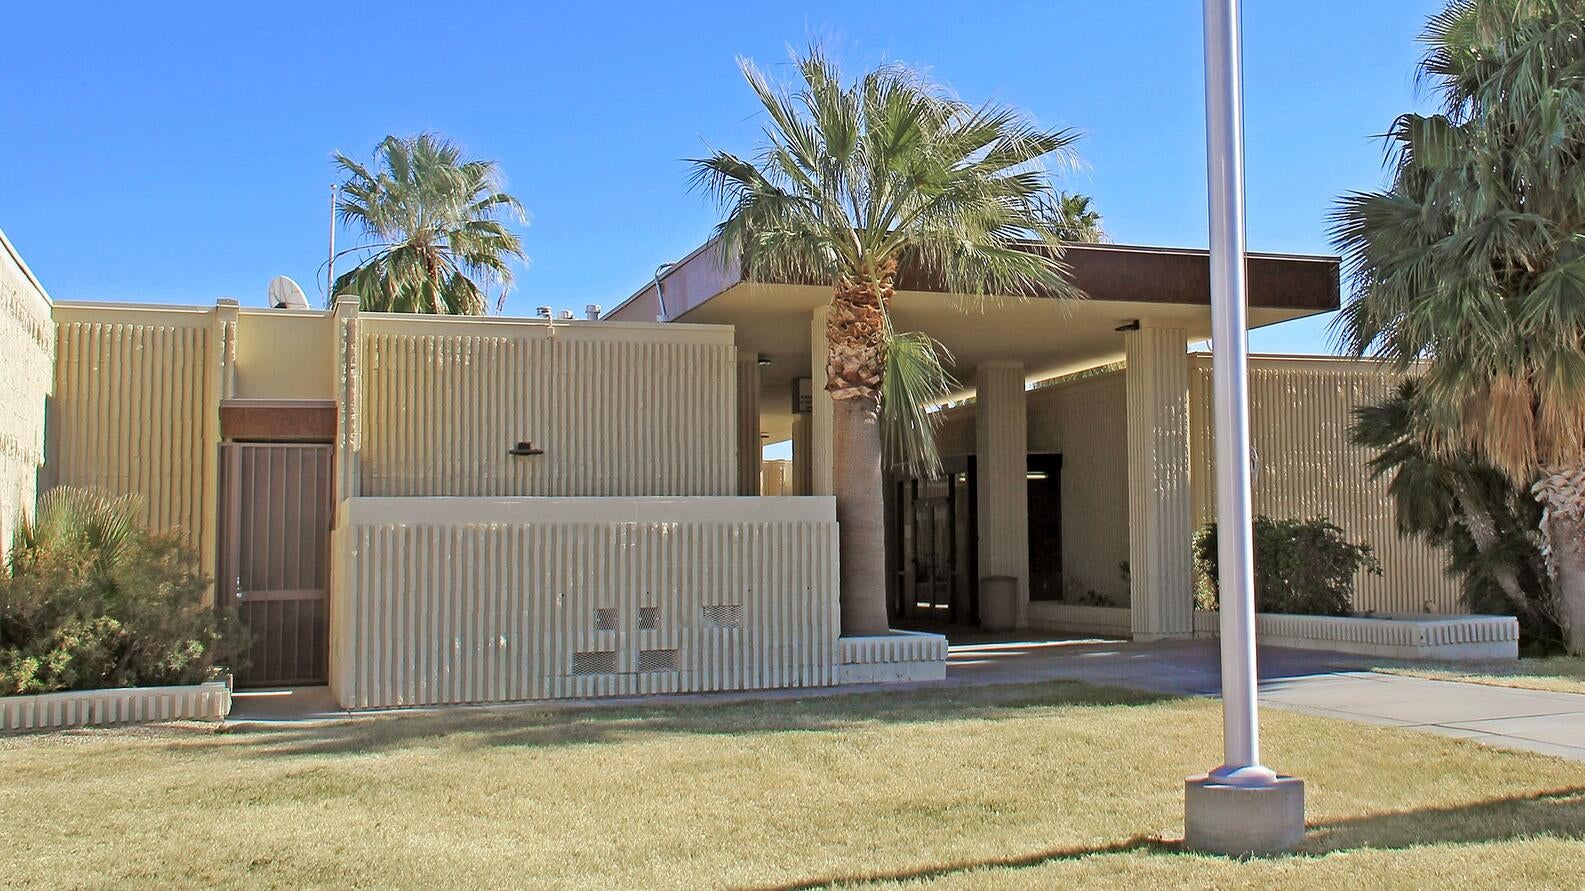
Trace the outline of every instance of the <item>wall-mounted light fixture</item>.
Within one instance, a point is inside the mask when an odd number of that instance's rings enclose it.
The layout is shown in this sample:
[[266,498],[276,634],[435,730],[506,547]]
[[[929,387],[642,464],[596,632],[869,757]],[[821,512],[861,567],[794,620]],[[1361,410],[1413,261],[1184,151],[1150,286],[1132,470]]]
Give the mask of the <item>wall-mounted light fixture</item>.
[[757,359],[757,364],[761,367],[765,367],[771,365],[772,361],[768,356],[760,355]]
[[1133,331],[1140,330],[1140,320],[1136,319],[1124,323],[1113,330],[1119,332]]
[[543,449],[536,448],[532,441],[519,441],[516,445],[508,450],[508,454],[512,456],[535,456],[544,454]]

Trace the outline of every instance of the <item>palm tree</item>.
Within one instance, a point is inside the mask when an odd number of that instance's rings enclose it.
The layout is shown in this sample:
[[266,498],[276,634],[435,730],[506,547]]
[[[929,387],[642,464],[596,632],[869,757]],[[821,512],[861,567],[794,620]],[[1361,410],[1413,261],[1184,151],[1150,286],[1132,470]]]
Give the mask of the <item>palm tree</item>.
[[341,221],[361,227],[366,242],[344,253],[360,253],[362,260],[356,268],[336,278],[331,296],[348,292],[360,296],[361,308],[370,311],[483,315],[489,308],[488,289],[498,287],[497,310],[512,282],[511,260],[526,260],[517,236],[508,229],[502,218],[522,220],[526,217],[518,200],[500,189],[500,175],[495,162],[462,159],[458,146],[427,132],[406,140],[390,135],[379,144],[368,167],[338,152],[334,161],[347,175],[336,207]]
[[1522,632],[1529,642],[1554,645],[1560,640],[1536,528],[1541,510],[1524,488],[1516,487],[1506,476],[1469,454],[1436,454],[1427,448],[1419,383],[1413,378],[1405,380],[1381,402],[1356,408],[1351,440],[1376,452],[1369,465],[1373,478],[1387,477],[1399,534],[1420,538],[1450,554],[1450,570],[1462,578],[1466,605],[1477,612],[1510,611],[1520,619]]
[[1102,225],[1102,216],[1094,209],[1092,197],[1080,194],[1061,192],[1054,203],[1046,210],[1051,216],[1051,225],[1063,241],[1071,243],[1100,243],[1108,240]]
[[1385,191],[1345,195],[1334,217],[1334,234],[1355,283],[1355,295],[1340,317],[1341,342],[1356,355],[1375,355],[1406,371],[1418,359],[1430,360],[1420,382],[1422,435],[1431,454],[1447,457],[1466,453],[1529,490],[1544,507],[1540,527],[1570,651],[1585,654],[1585,162],[1585,0],[1457,0],[1429,21],[1421,73],[1443,99],[1441,114],[1400,116],[1388,134],[1394,179]]
[[940,346],[924,335],[893,331],[888,311],[900,263],[924,270],[951,292],[967,295],[1075,295],[1063,274],[1060,238],[1044,210],[1055,200],[1042,160],[1068,161],[1074,132],[1040,130],[1014,109],[993,103],[971,107],[909,67],[887,64],[845,85],[836,66],[816,47],[795,62],[802,80],[795,92],[772,83],[748,60],[739,65],[768,117],[764,141],[752,161],[724,151],[694,162],[695,184],[715,198],[726,216],[717,229],[725,261],[737,260],[748,280],[831,283],[834,292],[827,323],[828,355],[824,386],[834,400],[834,485],[840,526],[842,628],[848,634],[876,633],[889,627],[885,604],[882,484],[882,454],[925,475],[939,470],[928,406],[951,385]]

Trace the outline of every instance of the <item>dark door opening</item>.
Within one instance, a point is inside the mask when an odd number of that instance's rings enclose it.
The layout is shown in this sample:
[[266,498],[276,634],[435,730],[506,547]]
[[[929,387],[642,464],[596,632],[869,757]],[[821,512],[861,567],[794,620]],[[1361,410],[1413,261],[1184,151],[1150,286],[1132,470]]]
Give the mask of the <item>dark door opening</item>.
[[1057,600],[1063,597],[1061,532],[1061,476],[1062,456],[1058,454],[1030,454],[1027,458],[1027,473],[1029,588],[1031,600]]
[[928,623],[977,624],[976,543],[974,468],[972,457],[945,459],[943,477],[934,480],[898,479],[893,490],[895,519],[888,542],[896,559],[897,574],[892,609],[893,618]]

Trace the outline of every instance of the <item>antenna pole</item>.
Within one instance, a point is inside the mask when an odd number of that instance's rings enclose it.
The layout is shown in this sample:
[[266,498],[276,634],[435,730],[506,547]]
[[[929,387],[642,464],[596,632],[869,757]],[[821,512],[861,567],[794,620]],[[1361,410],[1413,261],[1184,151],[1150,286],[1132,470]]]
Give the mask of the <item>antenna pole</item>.
[[326,293],[327,304],[333,303],[334,299],[333,288],[334,279],[336,222],[335,218],[336,202],[338,188],[335,184],[331,184],[330,189],[329,220],[329,252],[327,266]]

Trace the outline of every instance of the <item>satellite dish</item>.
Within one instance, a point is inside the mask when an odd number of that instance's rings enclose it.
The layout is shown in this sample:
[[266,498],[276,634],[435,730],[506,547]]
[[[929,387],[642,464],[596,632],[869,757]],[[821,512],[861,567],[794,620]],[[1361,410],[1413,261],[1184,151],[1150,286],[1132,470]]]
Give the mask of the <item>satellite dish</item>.
[[309,305],[303,291],[297,283],[285,275],[280,275],[275,277],[270,281],[267,290],[269,307],[279,309],[308,309]]

